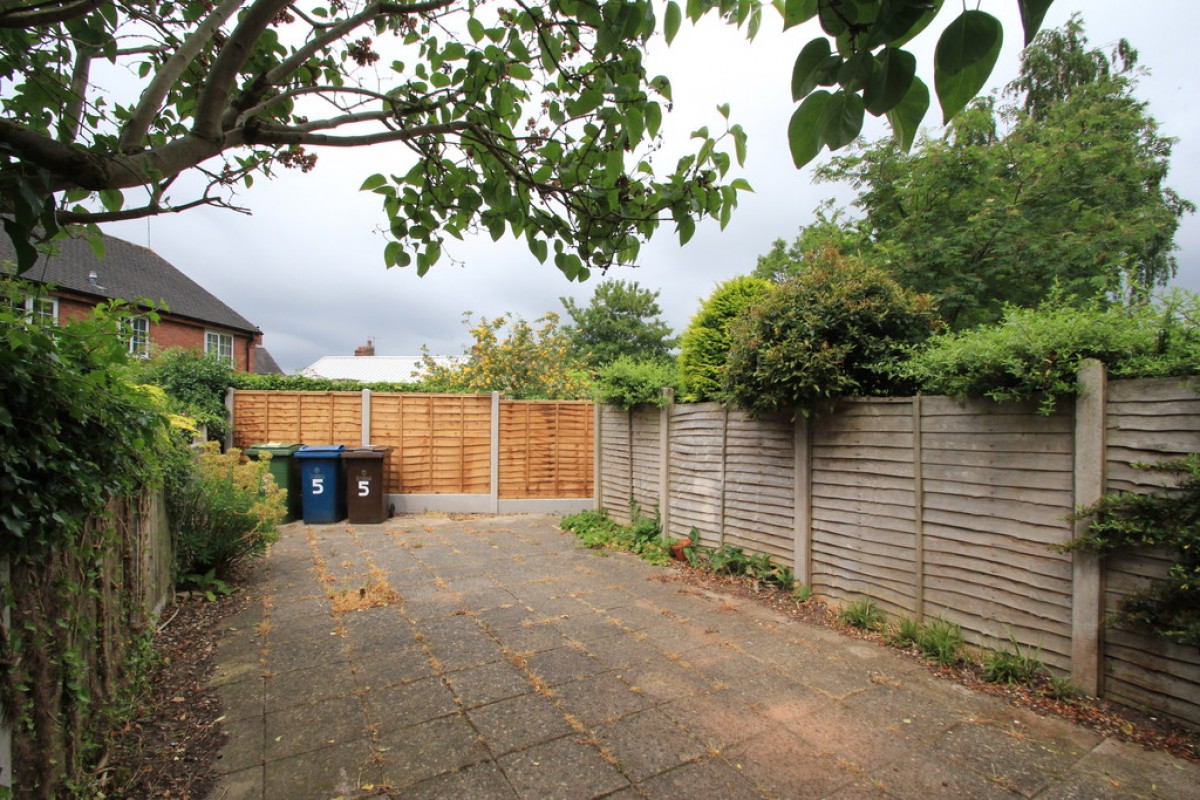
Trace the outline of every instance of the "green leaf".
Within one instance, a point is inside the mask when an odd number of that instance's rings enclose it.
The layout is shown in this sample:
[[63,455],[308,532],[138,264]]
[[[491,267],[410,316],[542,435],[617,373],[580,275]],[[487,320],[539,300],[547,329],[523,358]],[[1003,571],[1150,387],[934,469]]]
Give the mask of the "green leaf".
[[665,37],[669,46],[672,43],[681,25],[682,19],[682,12],[680,7],[676,1],[672,0],[668,4],[665,15],[664,28]]
[[816,15],[818,10],[818,0],[785,0],[783,13],[784,23],[784,30],[807,21]]
[[1024,33],[1024,43],[1027,47],[1036,35],[1053,0],[1018,0],[1020,12]]
[[729,183],[730,187],[736,190],[749,192],[753,192],[751,184],[743,178],[738,178]]
[[533,78],[533,72],[528,65],[519,62],[507,65],[507,72],[509,76],[515,80],[529,80]]
[[810,94],[792,115],[788,129],[788,137],[789,147],[795,166],[799,169],[816,157],[823,144],[819,127],[819,122],[823,111],[832,96],[828,91],[820,90]]
[[113,212],[118,211],[123,207],[124,201],[123,193],[119,190],[100,190],[98,194],[102,204],[107,211]]
[[867,111],[876,116],[886,113],[902,101],[908,92],[915,76],[916,60],[914,56],[906,51],[886,47],[877,62],[878,66],[864,89],[862,97]]
[[696,225],[694,219],[689,216],[685,216],[679,220],[678,225],[679,237],[681,246],[687,244],[691,239],[695,233]]
[[360,191],[372,191],[384,185],[387,181],[384,175],[377,173],[367,178],[360,187]]
[[886,4],[880,11],[880,15],[873,28],[867,46],[872,49],[881,45],[900,48],[917,36],[930,24],[940,11],[944,0],[935,0],[931,2],[894,2]]
[[727,120],[729,117],[730,109],[730,105],[727,103],[725,103],[717,106],[717,111],[721,114],[723,118]]
[[539,262],[544,264],[548,256],[548,246],[546,241],[541,239],[533,239],[529,241],[529,248],[531,252]]
[[480,42],[485,36],[485,31],[483,23],[477,17],[470,17],[467,22],[467,30],[473,41],[476,43]]
[[734,139],[735,149],[735,155],[739,166],[744,166],[747,152],[747,137],[745,132],[741,125],[736,124],[730,128],[730,132]]
[[994,17],[982,11],[968,10],[961,15],[943,32],[935,51],[935,88],[943,113],[943,122],[948,122],[981,90],[989,77],[999,55],[1003,38],[1002,24]]
[[655,102],[648,102],[644,109],[645,115],[646,129],[652,137],[657,136],[660,130],[662,121],[662,110],[661,105]]
[[822,109],[819,122],[821,140],[832,150],[838,149],[853,141],[861,131],[864,115],[864,106],[862,98],[856,94],[839,90],[832,95]]
[[825,66],[832,53],[828,38],[820,37],[808,42],[798,55],[793,67],[791,87],[793,100],[798,102],[812,92],[820,82],[822,76],[826,73]]
[[894,137],[901,148],[906,152],[911,148],[920,124],[930,106],[930,95],[927,87],[921,79],[914,77],[909,89],[902,101],[887,113],[887,118],[893,130]]

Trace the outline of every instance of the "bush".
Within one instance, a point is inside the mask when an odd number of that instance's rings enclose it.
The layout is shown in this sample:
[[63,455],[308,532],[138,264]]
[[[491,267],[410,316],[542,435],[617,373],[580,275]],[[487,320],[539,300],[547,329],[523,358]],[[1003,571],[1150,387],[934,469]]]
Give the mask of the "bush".
[[205,426],[210,439],[222,440],[228,431],[228,416],[225,401],[226,390],[233,384],[234,371],[226,363],[197,349],[171,348],[161,352],[145,365],[140,379],[161,387],[168,399],[171,410],[194,421],[197,426]]
[[277,527],[285,514],[284,493],[269,475],[269,456],[243,462],[241,452],[235,449],[222,453],[211,443],[174,483],[168,494],[168,511],[176,537],[176,555],[177,575],[185,577],[210,573],[223,578],[232,566],[243,560],[263,555],[268,544],[277,539]]
[[1050,414],[1060,400],[1074,396],[1077,390],[1076,374],[1084,359],[1097,359],[1106,364],[1112,377],[1136,378],[1200,374],[1200,296],[1180,291],[1163,297],[1157,304],[1131,308],[1103,306],[1099,300],[1079,306],[1063,305],[1060,297],[1054,296],[1036,309],[1007,307],[1000,323],[934,337],[899,370],[918,384],[923,391],[960,397],[981,396],[1000,401],[1016,401],[1041,397],[1041,412]]
[[722,395],[755,416],[780,411],[812,412],[823,401],[843,396],[910,394],[912,382],[896,375],[895,365],[913,345],[928,337],[939,324],[930,299],[902,288],[882,270],[827,249],[811,256],[804,270],[767,293],[732,324]]
[[741,276],[719,285],[693,318],[682,337],[678,368],[678,376],[683,389],[682,398],[683,402],[700,402],[719,398],[723,377],[723,372],[730,348],[729,330],[733,320],[771,290],[773,284],[760,278]]
[[597,393],[596,402],[627,409],[644,404],[662,406],[667,402],[661,390],[666,387],[676,388],[676,377],[674,365],[669,362],[654,360],[636,360],[628,356],[622,356],[599,370],[596,380]]
[[249,390],[294,391],[360,391],[365,389],[373,392],[406,393],[427,391],[421,382],[363,382],[346,379],[332,379],[311,377],[303,375],[259,375],[248,373],[233,373],[231,385],[238,389]]

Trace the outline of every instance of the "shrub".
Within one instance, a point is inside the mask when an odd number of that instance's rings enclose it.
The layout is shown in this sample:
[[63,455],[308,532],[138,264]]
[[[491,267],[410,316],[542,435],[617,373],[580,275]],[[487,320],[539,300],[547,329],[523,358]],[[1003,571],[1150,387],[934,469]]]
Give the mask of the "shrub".
[[192,419],[199,426],[207,428],[209,438],[217,440],[223,439],[228,430],[228,422],[225,395],[227,388],[233,385],[233,371],[227,364],[197,349],[171,348],[161,352],[145,365],[141,377],[144,381],[161,387],[167,397],[172,411]]
[[626,409],[645,404],[662,407],[666,401],[662,392],[663,387],[676,387],[675,367],[671,362],[652,360],[636,360],[628,356],[622,356],[599,370],[596,380],[597,402]]
[[771,290],[773,284],[760,278],[741,276],[719,285],[703,304],[682,336],[678,368],[679,379],[683,389],[682,401],[695,402],[718,399],[723,381],[723,372],[730,349],[730,325],[737,316]]
[[610,518],[605,511],[586,510],[563,518],[560,523],[561,528],[576,535],[584,546],[593,549],[610,548],[633,553],[653,564],[662,565],[670,562],[670,547],[661,540],[661,529],[657,517],[649,517],[642,515],[636,505],[631,505],[633,524],[626,526]]
[[1014,639],[1012,651],[1006,648],[985,653],[982,662],[983,677],[987,682],[998,683],[1031,685],[1042,670],[1044,665],[1035,653],[1023,652]]
[[277,538],[277,527],[285,514],[284,494],[269,475],[269,457],[243,462],[241,452],[234,448],[223,454],[211,443],[175,482],[168,494],[168,510],[176,537],[177,574],[185,578],[191,575],[224,577],[232,566],[245,559],[262,556],[268,544]]
[[1162,298],[1159,303],[1131,308],[1103,306],[1098,300],[1079,306],[1064,305],[1056,295],[1036,309],[1007,307],[1000,323],[934,337],[897,371],[915,380],[923,391],[960,397],[981,396],[1000,401],[1015,401],[1041,397],[1041,412],[1050,414],[1059,400],[1075,396],[1077,388],[1076,374],[1083,360],[1091,358],[1104,362],[1114,377],[1149,377],[1200,374],[1200,296],[1179,291]]
[[894,366],[912,346],[930,335],[939,324],[930,299],[901,287],[886,272],[828,249],[811,257],[805,269],[757,300],[730,328],[730,346],[723,382],[723,396],[754,415],[793,410],[809,414],[823,401],[843,396],[911,394],[912,382],[898,376]]

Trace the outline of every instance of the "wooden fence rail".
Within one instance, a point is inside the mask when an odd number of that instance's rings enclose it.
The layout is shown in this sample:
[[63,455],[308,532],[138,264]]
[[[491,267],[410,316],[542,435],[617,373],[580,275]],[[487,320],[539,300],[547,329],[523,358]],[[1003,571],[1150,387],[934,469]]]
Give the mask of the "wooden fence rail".
[[625,520],[633,506],[663,516],[665,533],[681,539],[695,529],[704,545],[734,544],[789,564],[817,594],[840,604],[867,595],[893,615],[925,619],[941,617],[959,624],[970,642],[995,649],[1017,641],[1086,690],[1200,726],[1200,651],[1104,624],[1123,599],[1167,572],[1165,555],[1139,552],[1100,558],[1086,554],[1062,555],[1049,549],[1072,538],[1071,512],[1110,491],[1157,489],[1154,477],[1132,466],[1200,451],[1200,380],[1169,379],[1107,382],[1099,365],[1084,370],[1078,403],[1045,417],[1031,404],[1001,404],[980,400],[962,403],[943,397],[849,399],[840,401],[833,412],[810,419],[757,419],[712,403],[597,412],[597,504]]
[[438,395],[410,393],[230,391],[227,396],[232,428],[231,445],[241,448],[264,442],[390,446],[386,484],[391,500],[399,511],[437,510],[479,512],[516,511],[572,511],[593,506],[594,409],[592,403],[576,401],[518,401],[501,399],[499,395]]

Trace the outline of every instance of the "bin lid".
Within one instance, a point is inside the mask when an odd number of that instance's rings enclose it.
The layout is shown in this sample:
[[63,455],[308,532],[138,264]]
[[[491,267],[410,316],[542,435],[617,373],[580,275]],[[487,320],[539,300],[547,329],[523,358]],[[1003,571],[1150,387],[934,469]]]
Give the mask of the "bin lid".
[[305,445],[298,443],[289,443],[267,442],[252,445],[245,450],[246,454],[252,456],[268,453],[274,456],[290,456],[303,447]]
[[346,448],[342,453],[341,457],[345,459],[383,459],[392,448],[388,446],[372,445],[365,445],[365,446]]
[[295,458],[306,459],[323,458],[327,459],[334,458],[338,458],[341,452],[345,449],[344,445],[330,445],[308,446],[307,445],[300,448],[295,454]]

